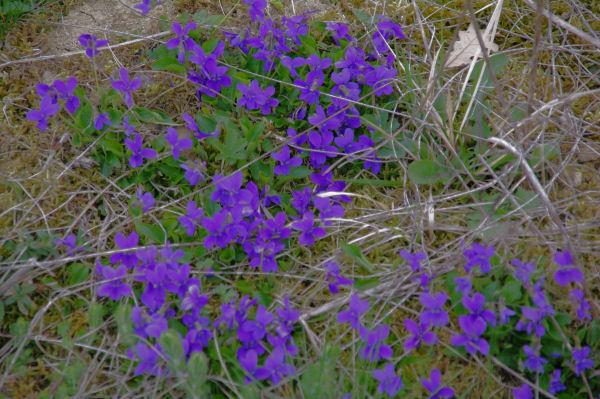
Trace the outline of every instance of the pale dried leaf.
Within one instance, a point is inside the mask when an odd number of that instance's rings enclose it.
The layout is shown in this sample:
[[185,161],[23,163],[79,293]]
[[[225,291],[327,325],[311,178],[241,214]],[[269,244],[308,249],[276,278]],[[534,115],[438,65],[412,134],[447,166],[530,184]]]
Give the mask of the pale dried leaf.
[[[448,57],[445,66],[451,68],[460,67],[471,63],[474,56],[482,57],[482,53],[480,47],[473,24],[468,26],[467,30],[459,32],[459,40],[454,44],[453,48]],[[492,38],[486,36],[485,32],[482,32],[483,40],[484,44],[489,52],[493,52],[498,51],[498,47],[492,40]]]

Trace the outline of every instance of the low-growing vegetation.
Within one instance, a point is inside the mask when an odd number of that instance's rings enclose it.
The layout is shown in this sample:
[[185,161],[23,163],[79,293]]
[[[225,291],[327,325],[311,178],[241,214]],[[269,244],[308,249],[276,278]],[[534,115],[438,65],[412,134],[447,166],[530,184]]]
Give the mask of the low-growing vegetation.
[[[114,38],[90,32],[77,37],[82,50],[62,59],[0,58],[3,106],[0,225],[5,233],[0,238],[0,397],[376,398],[381,397],[434,398],[597,398],[600,394],[600,291],[598,262],[599,66],[600,20],[593,4],[497,2],[331,2],[301,9],[298,1],[243,0],[235,3],[178,2],[185,11],[176,21],[160,21],[169,32],[147,45],[140,40],[118,46]],[[143,17],[161,2],[147,0],[133,7]],[[38,66],[44,63],[62,66],[49,80]]]

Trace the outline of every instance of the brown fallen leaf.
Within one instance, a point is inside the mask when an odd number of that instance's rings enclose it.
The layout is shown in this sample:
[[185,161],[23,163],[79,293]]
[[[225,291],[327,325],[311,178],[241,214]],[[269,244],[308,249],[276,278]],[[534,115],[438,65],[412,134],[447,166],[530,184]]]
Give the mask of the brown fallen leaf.
[[[471,23],[467,29],[467,30],[459,32],[459,40],[455,42],[454,46],[447,59],[445,65],[446,67],[451,68],[461,67],[472,62],[473,57],[482,57],[482,54],[475,30]],[[487,37],[486,32],[482,32],[483,42],[489,52],[493,52],[498,51],[498,46],[493,41],[491,37]]]

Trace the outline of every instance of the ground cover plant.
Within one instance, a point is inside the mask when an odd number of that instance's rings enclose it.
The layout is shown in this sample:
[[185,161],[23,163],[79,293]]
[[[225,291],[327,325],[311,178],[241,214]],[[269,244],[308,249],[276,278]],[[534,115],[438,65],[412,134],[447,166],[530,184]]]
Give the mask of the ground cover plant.
[[[535,82],[555,79],[557,91],[565,77],[540,61],[557,54],[543,52],[542,32],[553,33],[542,8],[533,7],[534,47],[511,52],[507,30],[503,51],[484,53],[459,70],[444,66],[452,47],[439,44],[471,23],[475,38],[483,43],[483,22],[513,24],[515,8],[500,3],[493,9],[466,2],[455,30],[427,36],[422,13],[438,12],[424,4],[354,8],[345,23],[309,9],[300,13],[279,2],[244,0],[221,14],[187,13],[168,24],[169,38],[144,51],[145,69],[122,62],[112,40],[90,33],[79,36],[83,72],[33,84],[27,105],[6,116],[38,135],[54,136],[50,154],[32,178],[22,179],[6,171],[7,199],[22,198],[1,212],[9,229],[0,243],[4,276],[0,283],[2,333],[1,392],[8,397],[304,397],[308,398],[429,397],[591,398],[600,396],[600,312],[597,259],[597,196],[595,172],[576,175],[570,163],[582,153],[580,147],[592,149],[587,168],[598,168],[593,137],[599,126],[596,40],[569,23],[567,31],[584,41],[580,52],[579,91],[557,97],[538,91]],[[50,179],[50,165],[61,170],[51,179],[92,177],[88,186],[59,195],[50,188],[30,190],[27,179]],[[583,20],[597,27],[598,19],[582,5]],[[146,15],[157,2],[145,1],[133,8]],[[246,23],[225,28],[234,11]],[[68,207],[73,217],[57,219],[53,214]]]

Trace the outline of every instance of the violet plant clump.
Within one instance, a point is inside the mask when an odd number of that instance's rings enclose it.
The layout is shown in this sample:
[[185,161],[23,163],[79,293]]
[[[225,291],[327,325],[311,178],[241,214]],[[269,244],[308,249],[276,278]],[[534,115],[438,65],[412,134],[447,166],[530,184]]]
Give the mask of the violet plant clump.
[[[41,98],[39,110],[30,110],[26,117],[45,132],[63,106],[89,143],[96,139],[114,155],[113,165],[133,175],[125,181],[137,187],[133,209],[137,209],[133,223],[112,235],[115,247],[111,255],[95,264],[96,295],[119,303],[123,331],[131,337],[126,355],[135,363],[132,374],[169,378],[189,373],[199,353],[209,357],[211,370],[230,368],[237,386],[265,388],[302,380],[308,340],[315,338],[307,322],[307,300],[274,294],[278,276],[297,272],[299,254],[319,249],[353,205],[348,181],[334,166],[344,159],[354,162],[347,169],[373,178],[389,171],[379,155],[386,139],[369,125],[360,103],[366,95],[378,104],[386,104],[397,92],[394,83],[399,77],[396,47],[405,36],[400,24],[380,15],[365,43],[350,34],[350,27],[344,23],[309,24],[310,14],[272,19],[265,0],[242,0],[253,24],[240,32],[198,43],[201,28],[194,22],[172,24],[173,37],[163,45],[167,55],[154,67],[173,71],[195,91],[198,113],[169,116],[137,105],[132,93],[142,89],[142,78],[120,67],[97,105],[88,99],[73,77],[35,88]],[[362,377],[369,392],[394,397],[409,383],[429,398],[452,398],[451,373],[428,368],[428,358],[444,343],[468,359],[496,358],[551,393],[576,390],[574,380],[591,376],[598,361],[598,338],[589,333],[566,337],[574,349],[569,352],[556,338],[572,320],[589,327],[592,322],[592,299],[584,286],[585,278],[568,249],[555,252],[553,278],[546,280],[534,261],[504,260],[495,246],[475,242],[462,248],[462,268],[446,278],[430,269],[432,254],[395,249],[395,261],[408,272],[415,287],[416,315],[401,322],[403,335],[399,340],[387,315],[380,319],[378,299],[364,288],[368,283],[340,257],[311,270],[325,277],[331,298],[345,298],[334,319],[343,339],[349,339],[358,363],[365,365]],[[571,313],[554,309],[550,283],[566,289]],[[108,42],[87,34],[78,39],[92,60]],[[424,360],[417,368],[419,376],[406,376],[402,358],[409,353]],[[80,249],[73,234],[55,242],[72,256]],[[325,37],[326,51],[311,45],[313,29]],[[532,389],[526,384],[512,389],[514,397],[532,397]],[[366,269],[374,266],[359,254],[352,253],[352,261]],[[159,134],[146,133],[142,125],[153,123],[162,127]],[[148,0],[134,7],[146,15],[152,5]],[[236,289],[225,290],[218,282],[234,280]],[[216,393],[219,379],[214,380],[204,388]],[[183,137],[175,126],[185,127],[192,135]],[[506,286],[494,286],[491,279],[502,279]],[[265,285],[254,280],[261,274],[267,277]],[[174,190],[159,195],[159,186]],[[503,354],[503,344],[514,348]]]

